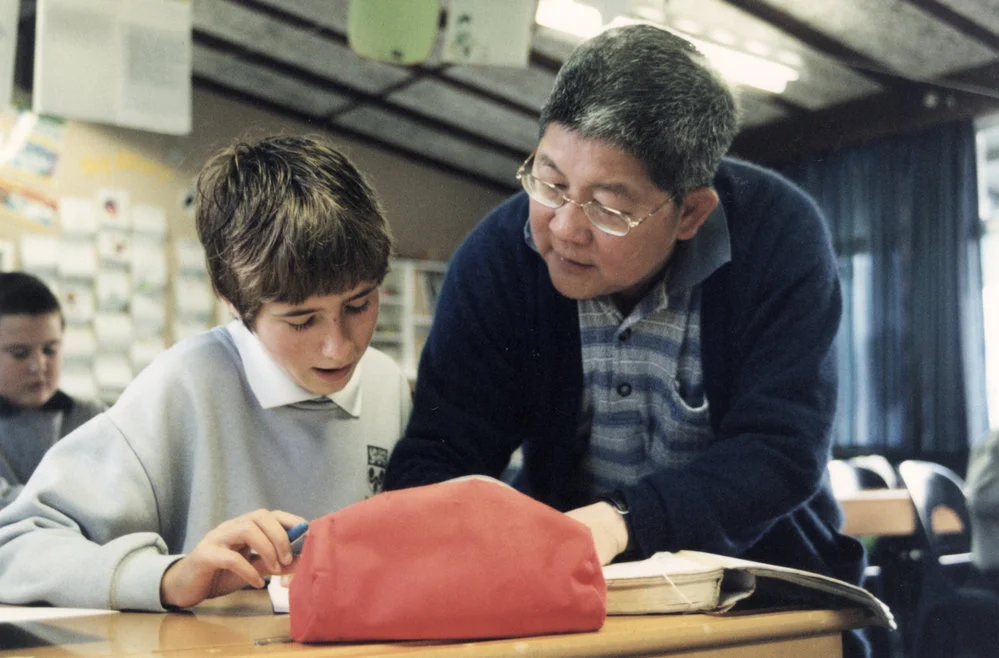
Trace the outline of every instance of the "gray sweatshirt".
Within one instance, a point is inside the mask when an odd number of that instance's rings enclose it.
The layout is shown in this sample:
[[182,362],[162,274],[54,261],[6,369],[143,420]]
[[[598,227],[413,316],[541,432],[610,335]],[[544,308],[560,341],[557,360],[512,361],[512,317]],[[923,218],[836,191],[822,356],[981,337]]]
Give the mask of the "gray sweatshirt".
[[[236,323],[192,337],[167,350],[142,371],[113,406],[56,444],[47,454],[15,502],[0,512],[0,602],[19,604],[42,601],[61,606],[162,611],[158,588],[165,569],[220,523],[258,508],[281,509],[312,520],[378,492],[387,456],[404,429],[411,407],[409,384],[398,367],[388,356],[369,348],[346,388],[323,405],[298,400],[268,407],[267,392],[277,387],[285,394],[295,386],[259,347],[259,341]],[[246,367],[260,379],[250,382]]]
[[74,399],[60,391],[40,409],[19,409],[4,405],[0,412],[0,508],[10,504],[17,496],[46,453],[56,442],[105,409],[106,405],[97,401]]

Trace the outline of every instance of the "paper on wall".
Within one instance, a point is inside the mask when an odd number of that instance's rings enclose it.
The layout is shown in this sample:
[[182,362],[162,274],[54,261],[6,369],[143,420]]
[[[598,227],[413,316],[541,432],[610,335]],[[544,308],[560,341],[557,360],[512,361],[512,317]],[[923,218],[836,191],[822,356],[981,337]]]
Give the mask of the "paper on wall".
[[133,323],[130,315],[126,313],[107,313],[101,312],[95,317],[94,326],[99,348],[109,350],[126,351],[132,342],[133,330]]
[[91,279],[95,277],[98,267],[98,260],[96,244],[92,239],[63,239],[60,248],[59,273],[62,278],[76,278]]
[[58,270],[58,263],[60,252],[59,238],[55,236],[32,234],[26,234],[21,236],[21,266],[25,270],[36,274],[41,271],[49,271],[54,272]]
[[62,197],[58,203],[58,210],[63,234],[71,234],[92,235],[96,234],[98,227],[97,215],[94,200],[86,197]]

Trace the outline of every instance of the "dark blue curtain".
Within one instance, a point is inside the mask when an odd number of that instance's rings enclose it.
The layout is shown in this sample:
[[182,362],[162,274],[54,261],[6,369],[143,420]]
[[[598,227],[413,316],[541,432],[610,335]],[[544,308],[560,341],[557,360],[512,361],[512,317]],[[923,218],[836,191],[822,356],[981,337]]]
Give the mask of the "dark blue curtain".
[[975,133],[972,123],[961,121],[918,134],[845,149],[777,168],[812,194],[828,216],[839,261],[844,289],[844,319],[838,339],[840,383],[836,447],[903,456],[965,455],[970,441],[986,433],[987,425],[979,238],[981,229],[977,205]]

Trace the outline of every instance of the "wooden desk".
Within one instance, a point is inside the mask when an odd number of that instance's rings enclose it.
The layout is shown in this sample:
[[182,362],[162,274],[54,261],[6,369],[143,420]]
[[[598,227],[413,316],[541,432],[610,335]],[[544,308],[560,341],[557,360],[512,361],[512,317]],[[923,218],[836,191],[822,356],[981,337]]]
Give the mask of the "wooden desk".
[[[842,532],[855,536],[870,535],[881,535],[902,536],[915,534],[917,526],[915,509],[907,489],[879,489],[861,490],[838,498],[844,512],[845,520]],[[938,533],[953,533],[961,531],[962,525],[959,517],[949,508],[938,507],[934,512],[932,518],[934,527]]]
[[[229,658],[237,656],[277,656],[342,658],[375,655],[411,658],[489,656],[684,656],[702,658],[793,658],[816,656],[824,658],[841,656],[841,631],[867,624],[861,609],[786,611],[718,616],[700,614],[621,617],[610,617],[599,632],[472,642],[406,642],[308,646],[287,642],[288,615],[272,615],[266,593],[243,591],[198,607],[194,613],[126,613],[18,624],[15,628],[23,637],[20,645],[11,645],[11,625],[0,625],[0,656],[44,658],[110,655],[123,656],[156,655],[162,658]],[[31,646],[23,638],[48,640],[50,646]]]

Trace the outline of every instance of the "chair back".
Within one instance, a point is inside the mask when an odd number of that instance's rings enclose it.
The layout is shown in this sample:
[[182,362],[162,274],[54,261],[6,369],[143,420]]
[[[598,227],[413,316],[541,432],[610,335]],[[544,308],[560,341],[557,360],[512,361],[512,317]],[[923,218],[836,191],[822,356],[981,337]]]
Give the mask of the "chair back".
[[866,489],[875,488],[895,488],[899,486],[898,476],[894,467],[886,457],[876,454],[854,456],[847,461],[857,469],[861,482],[862,487]]
[[[951,565],[966,564],[970,561],[970,522],[962,479],[950,469],[937,463],[918,460],[906,460],[899,465],[899,474],[913,501],[917,516],[919,529],[927,556],[927,564]],[[943,533],[935,529],[934,514],[940,514],[942,509],[948,510],[957,516],[961,525],[960,531]],[[960,577],[946,576],[947,583],[953,586],[959,585]],[[931,567],[931,571],[942,571]]]
[[834,496],[838,497],[844,497],[850,494],[855,493],[861,489],[861,483],[856,470],[850,463],[844,460],[832,459],[827,463],[827,469]]

